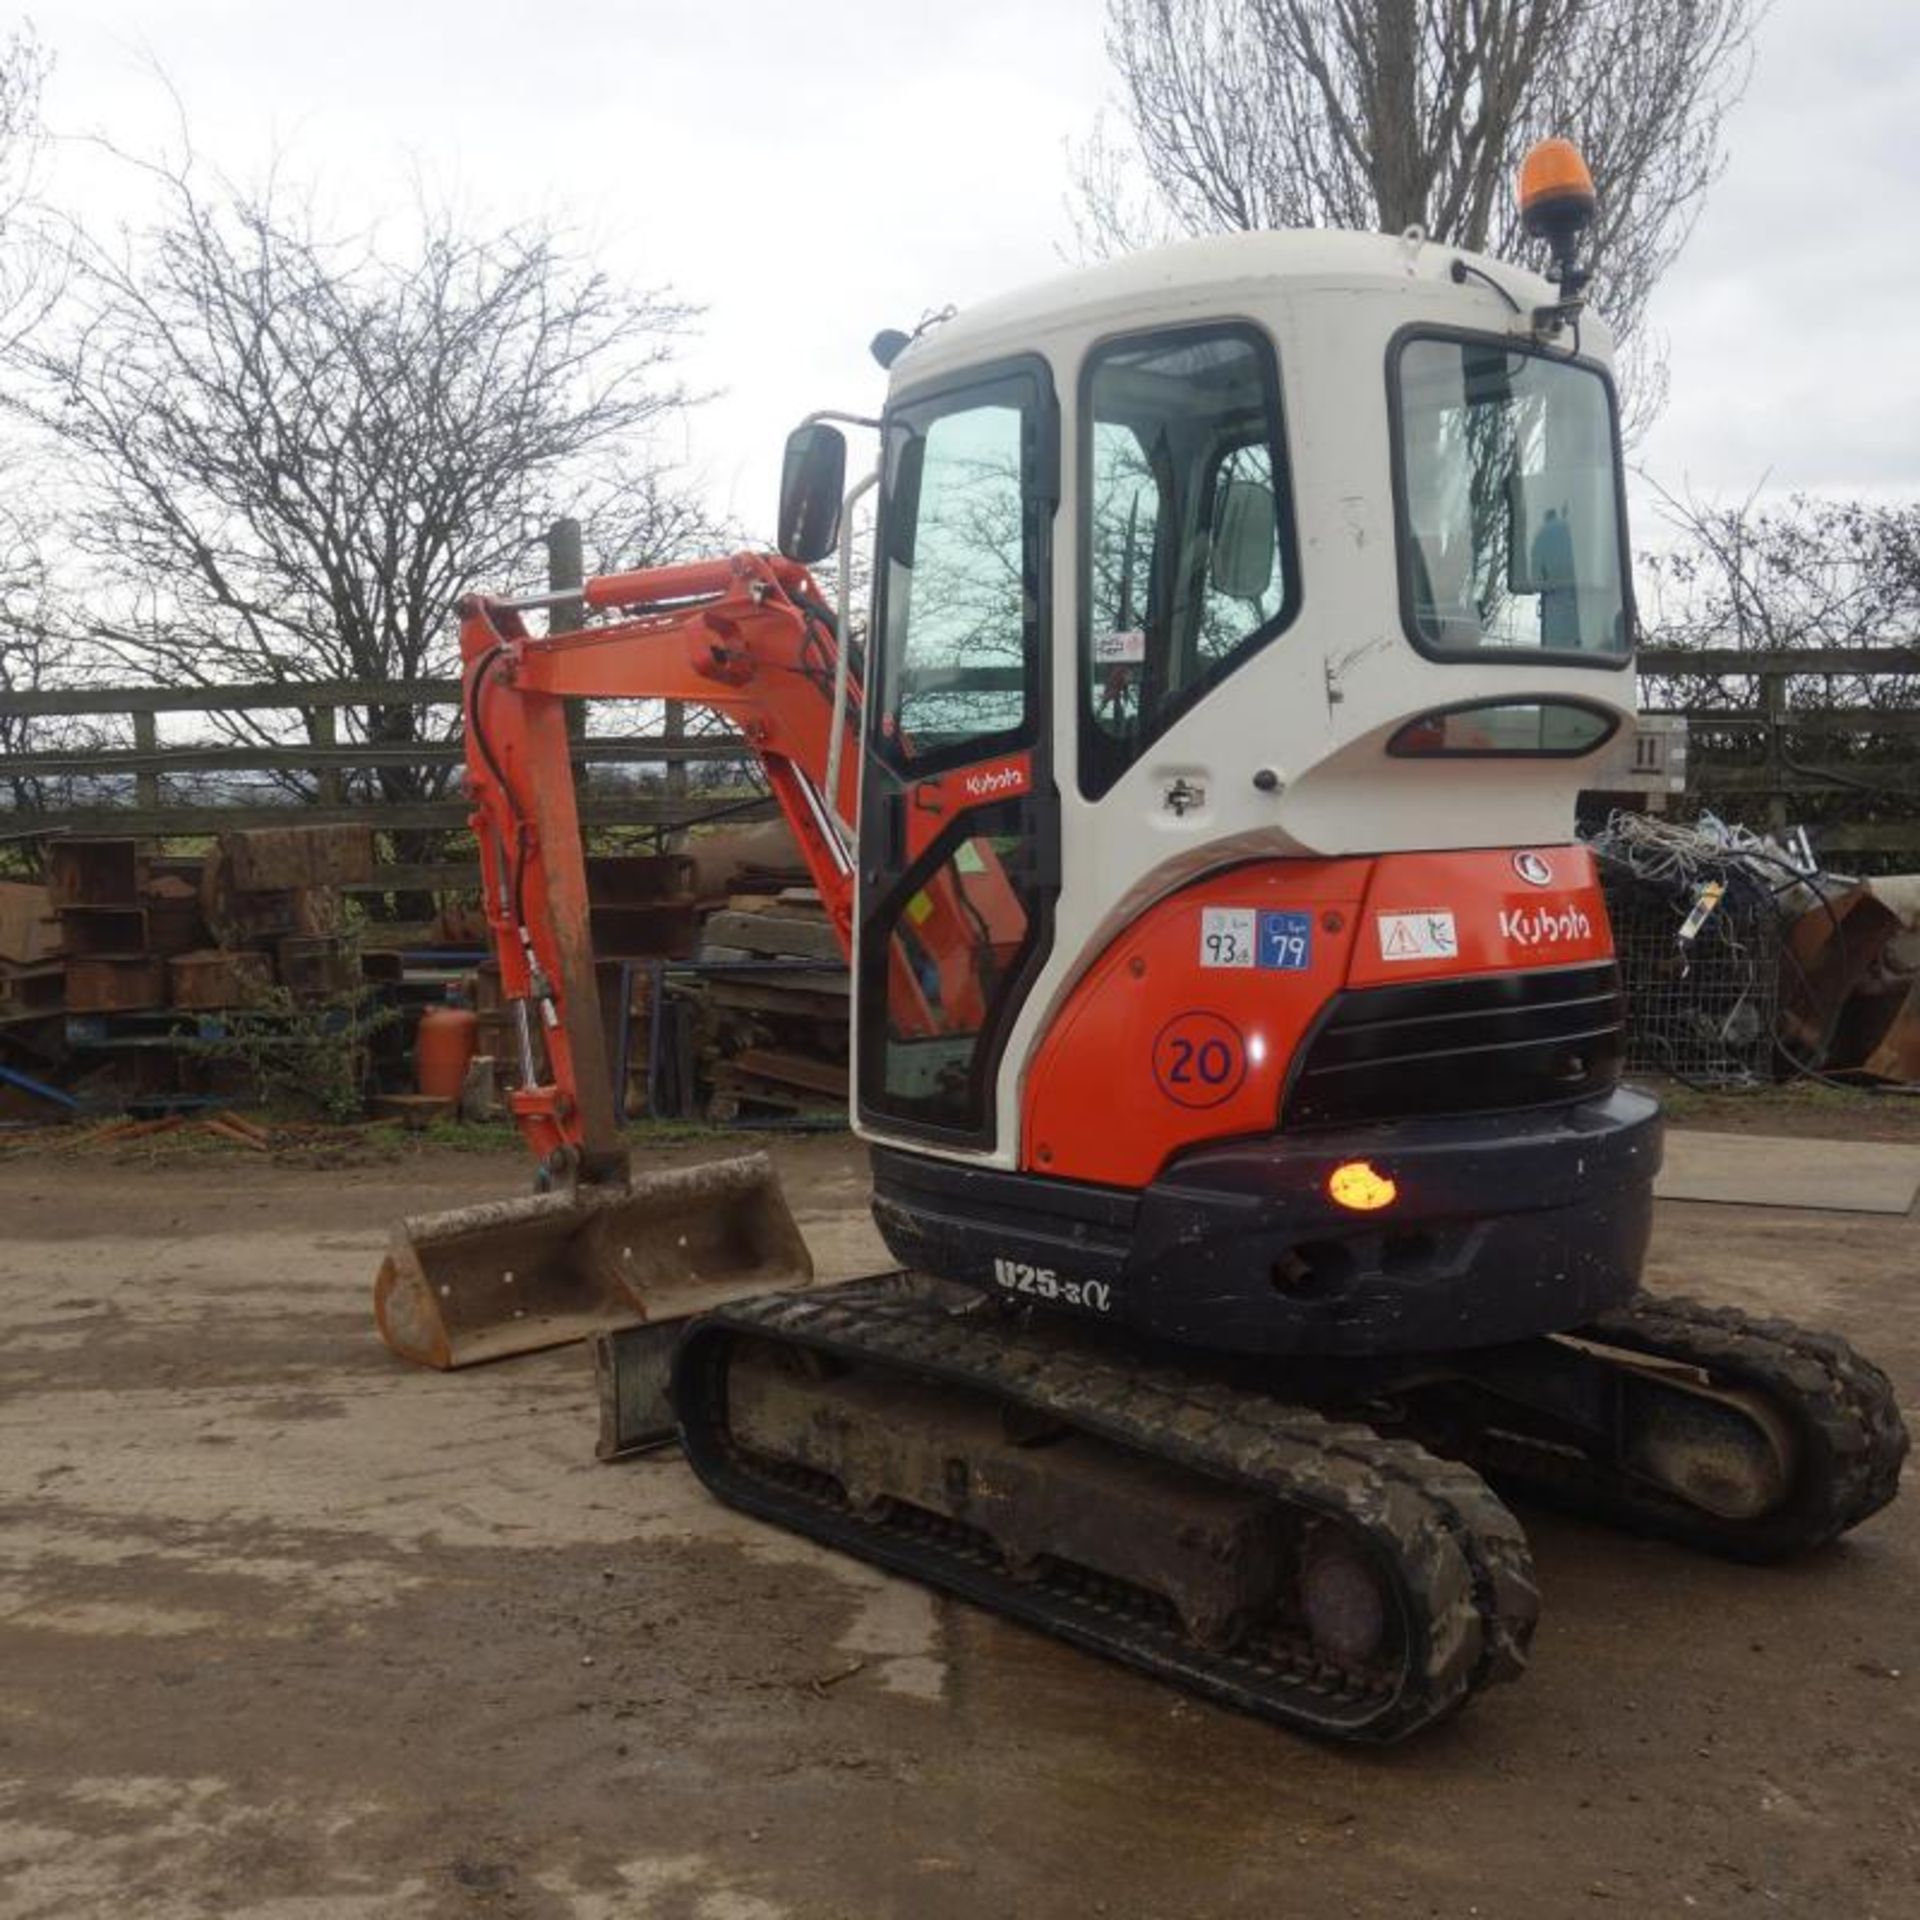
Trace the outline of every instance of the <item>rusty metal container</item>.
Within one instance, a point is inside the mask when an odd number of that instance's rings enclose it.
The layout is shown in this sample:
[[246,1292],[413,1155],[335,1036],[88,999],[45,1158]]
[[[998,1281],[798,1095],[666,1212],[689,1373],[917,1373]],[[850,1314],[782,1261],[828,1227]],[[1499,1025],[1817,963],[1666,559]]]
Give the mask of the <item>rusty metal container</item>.
[[698,935],[698,911],[693,889],[695,863],[684,855],[621,855],[589,856],[586,860],[590,941],[598,958],[661,956],[686,957],[694,951]]
[[141,907],[71,906],[60,909],[59,917],[62,939],[67,956],[74,959],[100,957],[146,957],[149,950],[148,913]]
[[181,1009],[212,1010],[259,1004],[272,986],[272,971],[268,957],[260,953],[207,950],[177,955],[168,962],[170,1003]]
[[360,964],[349,939],[343,935],[285,935],[275,944],[280,983],[302,999],[328,999],[354,993],[362,983]]
[[155,873],[142,900],[148,919],[147,945],[154,955],[169,957],[191,953],[208,945],[208,934],[199,904],[199,878],[196,872]]
[[47,853],[47,888],[52,907],[139,907],[149,868],[136,840],[117,838],[88,839],[72,838],[52,841]]
[[70,960],[67,967],[66,1002],[70,1012],[135,1011],[162,1008],[167,1004],[167,969],[165,961],[145,957],[119,958],[96,957]]
[[0,1019],[13,1019],[60,1010],[65,1005],[65,968],[59,963],[20,968],[0,960]]
[[594,906],[623,907],[676,902],[694,897],[695,862],[686,855],[616,854],[587,856],[584,861],[589,902]]
[[232,886],[242,892],[274,891],[343,886],[371,881],[375,868],[373,836],[370,827],[347,825],[301,825],[233,830],[220,835],[221,849],[230,865]]

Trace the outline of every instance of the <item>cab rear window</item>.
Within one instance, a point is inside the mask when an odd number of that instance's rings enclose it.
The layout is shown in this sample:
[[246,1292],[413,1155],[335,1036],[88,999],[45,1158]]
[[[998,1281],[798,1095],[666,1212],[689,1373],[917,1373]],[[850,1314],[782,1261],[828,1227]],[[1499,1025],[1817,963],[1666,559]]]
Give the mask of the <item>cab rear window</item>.
[[1612,388],[1598,370],[1500,340],[1415,333],[1400,340],[1392,362],[1402,603],[1410,639],[1423,651],[1446,660],[1520,651],[1611,665],[1628,655],[1631,626]]

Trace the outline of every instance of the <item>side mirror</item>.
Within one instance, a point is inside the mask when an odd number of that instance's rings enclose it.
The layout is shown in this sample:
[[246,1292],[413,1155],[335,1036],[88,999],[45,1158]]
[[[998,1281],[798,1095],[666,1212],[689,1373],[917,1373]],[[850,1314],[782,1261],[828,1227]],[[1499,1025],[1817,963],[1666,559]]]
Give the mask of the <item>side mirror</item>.
[[1258,600],[1272,583],[1277,553],[1276,503],[1271,488],[1258,480],[1230,479],[1224,482],[1216,511],[1210,562],[1210,582],[1215,591],[1235,600]]
[[783,556],[810,566],[835,550],[845,489],[846,441],[838,429],[824,422],[810,422],[797,427],[788,438],[783,461],[776,545]]

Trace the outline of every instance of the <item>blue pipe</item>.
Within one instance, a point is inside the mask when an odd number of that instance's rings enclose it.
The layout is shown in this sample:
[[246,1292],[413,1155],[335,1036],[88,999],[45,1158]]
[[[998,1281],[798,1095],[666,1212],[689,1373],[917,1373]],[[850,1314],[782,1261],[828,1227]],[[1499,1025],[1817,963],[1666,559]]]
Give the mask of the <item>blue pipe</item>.
[[81,1102],[63,1092],[10,1068],[0,1066],[0,1082],[6,1083],[71,1111],[78,1111]]

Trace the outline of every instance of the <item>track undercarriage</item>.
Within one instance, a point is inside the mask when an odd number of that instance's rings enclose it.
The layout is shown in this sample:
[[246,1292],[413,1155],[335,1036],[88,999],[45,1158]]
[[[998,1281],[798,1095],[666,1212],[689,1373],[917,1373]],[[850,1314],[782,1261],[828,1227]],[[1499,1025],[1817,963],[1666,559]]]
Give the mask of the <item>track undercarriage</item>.
[[1393,1367],[1305,1374],[1156,1347],[910,1275],[896,1275],[726,1308],[691,1324],[673,1357],[672,1409],[694,1470],[727,1503],[1279,1724],[1347,1741],[1392,1742],[1450,1714],[1481,1688],[1521,1674],[1539,1606],[1524,1532],[1493,1486],[1737,1558],[1780,1559],[1840,1535],[1892,1499],[1908,1441],[1886,1378],[1838,1339],[1720,1309],[1645,1297],[1573,1335]]

